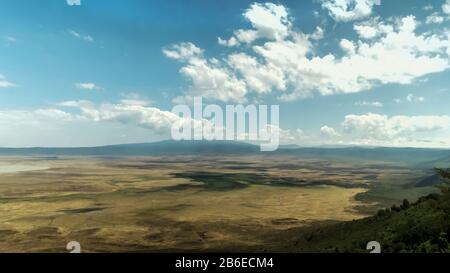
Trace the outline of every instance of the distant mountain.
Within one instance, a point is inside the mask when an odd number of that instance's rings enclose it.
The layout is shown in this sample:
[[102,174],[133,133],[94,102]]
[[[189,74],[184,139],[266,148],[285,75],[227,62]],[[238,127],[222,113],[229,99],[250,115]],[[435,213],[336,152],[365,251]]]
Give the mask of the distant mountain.
[[[353,147],[331,148],[321,148],[314,147],[310,148],[305,148],[284,150],[282,149],[277,152],[279,152],[306,157],[316,157],[332,159],[349,160],[377,160],[397,162],[402,162],[410,164],[418,164],[424,162],[430,162],[434,163],[439,162],[439,159],[450,157],[450,150],[442,149],[410,148],[375,147]],[[427,167],[433,167],[433,164],[428,164]]]
[[225,141],[176,141],[168,140],[151,143],[127,144],[91,147],[57,148],[44,148],[40,147],[28,148],[0,148],[0,155],[20,155],[24,156],[28,155],[77,156],[134,156],[157,155],[175,155],[198,154],[244,154],[255,153],[259,151],[259,146],[257,146],[245,143]]
[[309,158],[317,158],[352,161],[357,160],[377,160],[397,162],[403,162],[409,164],[418,164],[422,167],[432,168],[438,164],[445,165],[450,162],[450,150],[438,149],[402,148],[376,147],[340,147],[336,148],[324,147],[315,147],[307,148],[294,145],[281,146],[277,151],[271,152],[261,152],[259,146],[241,142],[229,141],[179,141],[167,140],[153,143],[127,144],[92,147],[58,148],[44,148],[40,147],[30,148],[0,148],[0,155],[38,156],[115,156],[178,155],[250,155],[254,154],[263,155],[269,155],[273,154],[282,155],[286,155]]
[[294,144],[287,144],[283,145],[280,145],[279,148],[282,149],[300,149],[301,147],[301,146]]

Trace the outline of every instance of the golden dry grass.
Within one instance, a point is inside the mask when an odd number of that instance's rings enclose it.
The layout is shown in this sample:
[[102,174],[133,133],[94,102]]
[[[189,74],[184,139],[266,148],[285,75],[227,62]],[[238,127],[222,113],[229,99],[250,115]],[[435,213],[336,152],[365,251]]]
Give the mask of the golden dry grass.
[[[320,221],[344,221],[364,217],[355,207],[368,205],[355,200],[354,195],[367,190],[367,173],[374,173],[373,168],[355,175],[349,166],[319,165],[318,161],[281,158],[269,160],[263,158],[247,157],[236,159],[186,157],[168,158],[142,158],[101,159],[89,158],[40,159],[32,158],[1,158],[0,165],[13,164],[44,166],[48,169],[5,174],[0,174],[0,252],[65,251],[65,244],[73,239],[81,242],[84,251],[148,251],[244,249],[264,245],[264,239],[267,234]],[[249,185],[243,188],[226,190],[208,190],[201,187],[188,187],[177,189],[177,185],[201,185],[203,183],[184,178],[175,178],[173,174],[185,171],[206,171],[227,174],[262,172],[261,168],[272,177],[289,177],[308,180],[323,179],[360,183],[361,187],[318,186],[308,187]],[[288,161],[300,167],[286,166],[284,170],[281,165]]]

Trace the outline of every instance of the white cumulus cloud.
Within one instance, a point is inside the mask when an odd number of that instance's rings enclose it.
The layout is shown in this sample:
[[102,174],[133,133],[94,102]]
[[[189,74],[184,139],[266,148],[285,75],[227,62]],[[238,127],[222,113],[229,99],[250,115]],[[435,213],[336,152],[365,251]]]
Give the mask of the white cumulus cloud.
[[82,101],[67,101],[59,103],[59,106],[70,107],[79,109],[84,118],[95,121],[108,121],[134,125],[148,129],[157,130],[161,130],[165,133],[168,133],[173,123],[179,119],[179,117],[168,111],[164,111],[154,107],[150,107],[140,104],[119,103],[115,104],[111,104],[107,103],[103,104],[96,104],[89,101],[80,100]]
[[371,15],[374,6],[380,4],[380,0],[322,0],[322,7],[328,10],[329,14],[334,20],[339,21],[345,22],[362,19],[367,17]]
[[292,22],[288,18],[288,10],[282,5],[278,5],[271,3],[254,3],[245,11],[243,15],[253,28],[254,29],[240,29],[235,31],[233,36],[229,39],[225,40],[219,37],[218,40],[219,44],[229,46],[235,46],[241,43],[249,44],[258,39],[280,40],[288,36]]
[[186,65],[180,69],[180,73],[190,80],[192,84],[186,92],[184,96],[178,97],[174,101],[178,103],[184,102],[188,103],[192,101],[193,97],[197,96],[201,96],[207,99],[213,99],[228,102],[246,102],[247,86],[243,80],[238,79],[236,75],[225,65],[217,59],[206,59],[202,54],[202,50],[191,43],[183,43],[181,44],[172,46],[163,50],[163,53],[168,57],[182,62]]
[[[311,96],[315,94],[326,95],[361,92],[383,84],[410,84],[421,77],[449,69],[450,37],[443,28],[428,32],[420,32],[417,27],[419,23],[413,15],[384,21],[377,16],[366,21],[361,21],[353,26],[359,37],[353,40],[346,37],[339,40],[338,44],[342,52],[336,53],[317,53],[317,40],[323,38],[324,32],[322,28],[318,28],[312,33],[304,33],[293,27],[293,20],[285,6],[270,4],[253,4],[244,14],[245,18],[251,22],[251,29],[237,29],[229,40],[219,39],[219,43],[233,48],[215,58],[205,58],[203,50],[191,43],[183,43],[163,49],[165,56],[185,63],[179,72],[192,82],[185,95],[175,101],[183,101],[194,95],[202,95],[207,98],[224,101],[245,102],[251,95],[258,97],[275,92],[280,100],[288,101]],[[369,1],[359,3],[370,7]],[[249,45],[245,47],[240,47],[241,42]],[[346,2],[331,1],[337,4]]]
[[335,129],[326,125],[323,125],[320,130],[321,134],[322,134],[328,137],[339,137],[340,135]]
[[446,1],[442,6],[442,10],[445,14],[450,15],[450,0],[446,0]]
[[408,142],[415,141],[425,134],[425,135],[429,137],[430,133],[442,131],[450,128],[450,116],[400,116],[391,116],[370,113],[363,115],[347,115],[342,125],[346,132],[350,133],[353,139],[357,139],[358,138],[374,144],[386,143],[390,141],[396,141],[395,145],[402,141]]

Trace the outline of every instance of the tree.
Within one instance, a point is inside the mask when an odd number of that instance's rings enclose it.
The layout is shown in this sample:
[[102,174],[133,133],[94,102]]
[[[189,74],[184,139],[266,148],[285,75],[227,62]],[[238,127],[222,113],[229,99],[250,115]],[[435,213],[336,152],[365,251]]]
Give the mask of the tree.
[[445,184],[449,184],[450,182],[450,169],[445,169],[437,168],[435,169],[439,175],[443,178],[444,178],[445,181],[444,182]]
[[441,191],[443,194],[450,193],[450,168],[446,169],[436,168],[436,172],[440,175],[442,179],[442,183],[437,185],[437,186]]
[[447,234],[444,232],[440,233],[440,234],[438,238],[438,242],[437,244],[440,252],[446,252],[446,251],[448,247]]
[[402,209],[406,210],[407,209],[410,207],[410,201],[409,203],[408,199],[404,199],[402,203],[401,208]]
[[393,212],[397,212],[401,211],[401,208],[398,206],[394,204],[394,205],[391,206],[391,211]]

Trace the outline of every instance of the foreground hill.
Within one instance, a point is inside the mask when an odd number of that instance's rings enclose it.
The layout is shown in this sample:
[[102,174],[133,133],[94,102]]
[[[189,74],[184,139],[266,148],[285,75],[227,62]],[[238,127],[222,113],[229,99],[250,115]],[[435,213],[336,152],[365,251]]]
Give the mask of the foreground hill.
[[[411,205],[406,199],[401,206],[396,206],[380,211],[375,216],[344,223],[316,225],[307,229],[291,229],[285,235],[291,242],[290,251],[313,252],[368,252],[365,247],[369,241],[377,241],[381,244],[382,252],[392,253],[405,252],[450,252],[449,244],[450,238],[450,189],[443,186],[441,194],[431,194],[421,198]],[[445,177],[449,177],[449,171]]]

